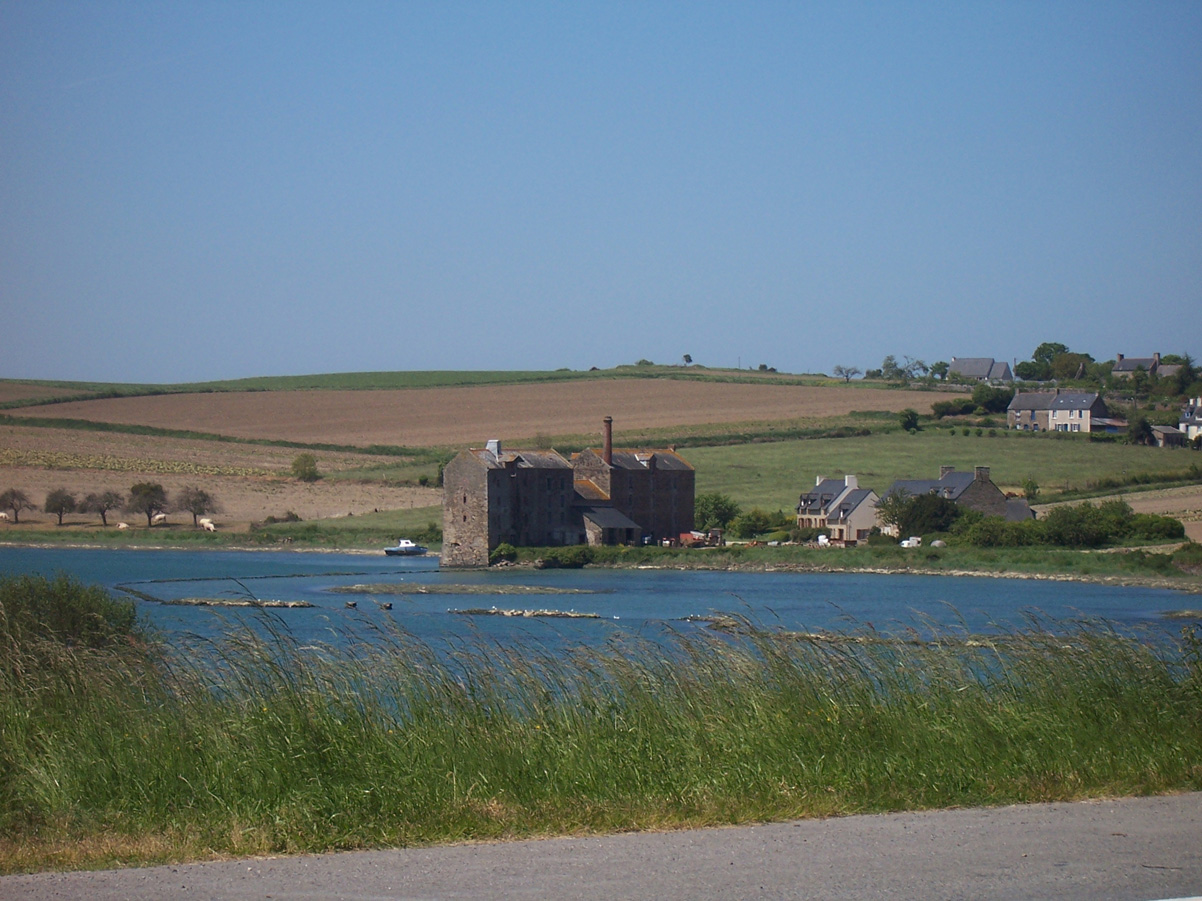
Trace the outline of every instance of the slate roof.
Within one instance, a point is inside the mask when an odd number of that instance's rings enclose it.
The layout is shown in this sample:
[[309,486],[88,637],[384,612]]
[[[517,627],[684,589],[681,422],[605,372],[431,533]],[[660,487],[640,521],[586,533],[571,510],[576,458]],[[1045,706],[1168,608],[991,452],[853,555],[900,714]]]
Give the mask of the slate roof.
[[1142,369],[1149,372],[1153,369],[1157,362],[1156,358],[1151,357],[1147,358],[1139,358],[1125,357],[1124,359],[1116,361],[1112,370],[1114,372],[1133,372],[1137,369]]
[[537,469],[572,470],[571,463],[558,453],[552,450],[503,450],[499,456],[486,449],[474,448],[468,451],[490,469],[501,469],[508,463],[514,463],[518,468],[529,469]]
[[1005,520],[1008,522],[1018,522],[1033,519],[1034,515],[1027,500],[1020,497],[1014,497],[1006,499],[1006,505]]
[[949,365],[949,374],[956,374],[969,378],[985,379],[990,377],[990,373],[994,365],[994,358],[961,358],[953,357]]
[[828,520],[837,522],[845,520],[849,515],[874,494],[870,489],[861,488],[851,490],[846,496],[839,501],[838,505],[827,511]]
[[1085,410],[1090,409],[1099,398],[1098,393],[1080,392],[1062,392],[1057,393],[1053,392],[1025,392],[1016,394],[1008,406],[1009,411],[1067,410],[1076,409]]
[[955,501],[975,481],[975,473],[953,471],[938,479],[918,480],[896,480],[884,495],[887,497],[901,491],[913,496],[931,493],[935,493]]
[[584,517],[603,529],[630,529],[641,530],[640,526],[615,508],[604,506],[584,506],[579,508]]
[[[663,470],[673,470],[684,471],[693,470],[692,466],[674,451],[663,449],[615,449],[612,453],[612,465],[617,468],[633,470],[649,469],[650,458],[654,455],[657,468]],[[591,448],[592,452],[599,457],[603,457],[604,451],[600,448]]]

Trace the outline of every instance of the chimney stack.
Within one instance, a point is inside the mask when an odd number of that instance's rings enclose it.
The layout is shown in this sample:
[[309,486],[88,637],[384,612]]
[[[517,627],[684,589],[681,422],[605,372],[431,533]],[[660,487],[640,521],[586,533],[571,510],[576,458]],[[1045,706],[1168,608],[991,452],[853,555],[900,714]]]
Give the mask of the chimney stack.
[[990,477],[990,467],[986,466],[976,466],[974,469],[974,477],[976,481],[981,482],[989,481]]
[[611,416],[605,416],[603,422],[603,434],[604,438],[603,449],[603,460],[608,465],[612,465],[613,453],[613,449],[612,428],[613,420]]
[[939,478],[942,479],[954,471],[955,467],[950,465],[941,465]]

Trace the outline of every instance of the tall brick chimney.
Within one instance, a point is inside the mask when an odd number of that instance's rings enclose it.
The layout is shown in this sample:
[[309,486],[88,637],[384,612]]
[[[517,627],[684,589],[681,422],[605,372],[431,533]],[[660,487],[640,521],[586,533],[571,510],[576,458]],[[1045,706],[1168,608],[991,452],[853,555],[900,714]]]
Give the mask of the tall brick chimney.
[[612,465],[613,451],[613,447],[612,428],[613,420],[611,416],[606,416],[603,421],[603,435],[604,439],[603,448],[603,460],[608,465]]

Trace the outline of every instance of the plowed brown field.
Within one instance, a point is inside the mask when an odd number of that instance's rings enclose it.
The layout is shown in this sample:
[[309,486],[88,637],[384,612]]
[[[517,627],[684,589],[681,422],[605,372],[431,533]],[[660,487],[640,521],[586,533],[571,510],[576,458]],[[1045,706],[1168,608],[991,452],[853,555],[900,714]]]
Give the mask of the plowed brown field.
[[374,444],[409,446],[478,446],[490,438],[514,439],[598,433],[603,416],[612,415],[618,431],[710,424],[814,419],[872,410],[898,411],[910,407],[926,412],[933,402],[963,395],[881,389],[624,379],[525,385],[400,390],[263,392],[166,395],[73,402],[21,409],[21,415],[71,418],[207,432],[243,438],[264,438],[364,446]]

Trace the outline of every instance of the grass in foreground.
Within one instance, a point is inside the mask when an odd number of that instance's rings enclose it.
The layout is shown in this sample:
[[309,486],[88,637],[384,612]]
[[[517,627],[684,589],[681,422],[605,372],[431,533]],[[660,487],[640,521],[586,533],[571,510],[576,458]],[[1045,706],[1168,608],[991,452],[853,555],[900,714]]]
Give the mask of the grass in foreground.
[[282,631],[232,634],[223,642],[181,654],[152,642],[117,615],[87,634],[29,626],[95,593],[73,582],[0,581],[0,872],[570,833],[695,826],[858,812],[1035,801],[1202,788],[1202,653],[1195,625],[1171,646],[1135,641],[1097,623],[1032,623],[1029,629],[979,640],[956,634],[801,636],[758,629],[734,620],[734,632],[692,631],[652,645],[616,633],[605,648],[558,653],[464,641],[438,651],[399,632],[373,633],[336,647],[300,646]]

